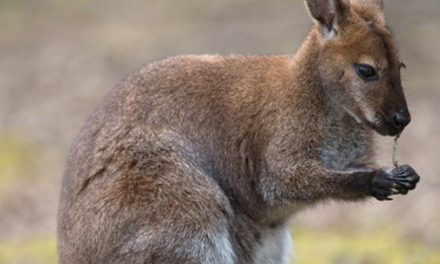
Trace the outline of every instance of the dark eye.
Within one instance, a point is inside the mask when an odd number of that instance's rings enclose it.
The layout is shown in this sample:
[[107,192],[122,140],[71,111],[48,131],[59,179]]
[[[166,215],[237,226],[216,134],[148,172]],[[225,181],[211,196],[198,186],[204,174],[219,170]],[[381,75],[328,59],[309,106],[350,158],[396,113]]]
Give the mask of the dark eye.
[[357,73],[359,77],[365,80],[369,81],[378,80],[379,77],[376,71],[372,66],[365,64],[355,64],[354,66]]

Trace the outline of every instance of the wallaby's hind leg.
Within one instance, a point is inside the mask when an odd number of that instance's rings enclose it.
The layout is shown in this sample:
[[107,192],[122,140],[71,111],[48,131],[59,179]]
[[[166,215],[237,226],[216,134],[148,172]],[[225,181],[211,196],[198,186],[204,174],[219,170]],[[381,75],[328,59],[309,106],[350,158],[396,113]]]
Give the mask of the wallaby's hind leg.
[[206,230],[185,230],[185,227],[178,230],[172,229],[163,231],[159,235],[156,231],[146,227],[141,229],[120,248],[106,259],[105,263],[155,263],[159,264],[174,263],[179,264],[183,263],[188,264],[198,263],[203,264],[231,264],[235,263],[235,253],[233,252],[231,243],[227,228],[221,223]]
[[[108,256],[106,263],[180,263],[233,264],[234,254],[229,236],[227,214],[229,203],[223,193],[213,181],[190,166],[180,163],[165,175],[161,175],[157,185],[154,200],[144,201],[143,196],[151,190],[141,182],[136,183],[138,189],[134,194],[140,197],[132,197],[133,203],[120,208],[123,215],[127,209],[131,210],[124,224],[131,234],[127,237],[122,234],[121,238],[128,237]],[[120,197],[122,204],[126,198]],[[127,189],[123,194],[130,193]]]
[[214,181],[193,166],[183,160],[176,160],[173,154],[165,158],[152,155],[147,155],[152,159],[139,161],[136,166],[129,166],[120,171],[110,172],[105,183],[101,184],[98,179],[89,186],[70,209],[66,216],[66,228],[62,228],[60,238],[67,247],[66,250],[61,249],[60,259],[62,263],[177,263],[189,263],[225,264],[234,263],[235,255],[230,238],[228,223],[232,213],[228,199]]

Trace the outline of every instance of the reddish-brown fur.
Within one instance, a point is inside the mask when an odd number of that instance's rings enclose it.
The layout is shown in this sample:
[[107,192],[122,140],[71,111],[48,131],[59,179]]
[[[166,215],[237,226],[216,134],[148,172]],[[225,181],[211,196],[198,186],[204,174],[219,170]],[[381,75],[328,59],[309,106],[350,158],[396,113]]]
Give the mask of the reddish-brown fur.
[[[289,238],[285,231],[289,217],[303,207],[327,199],[357,200],[371,196],[384,200],[397,193],[405,193],[416,186],[418,175],[407,165],[388,173],[374,167],[372,129],[382,134],[394,135],[403,129],[392,124],[393,115],[399,110],[408,113],[401,85],[397,50],[379,5],[373,1],[343,1],[307,0],[309,8],[317,23],[295,57],[283,56],[181,56],[150,64],[112,90],[87,121],[71,151],[66,165],[59,212],[58,245],[61,263],[285,263]],[[367,82],[360,79],[353,68],[354,63],[361,63],[366,58],[374,62],[380,75],[380,80]]]

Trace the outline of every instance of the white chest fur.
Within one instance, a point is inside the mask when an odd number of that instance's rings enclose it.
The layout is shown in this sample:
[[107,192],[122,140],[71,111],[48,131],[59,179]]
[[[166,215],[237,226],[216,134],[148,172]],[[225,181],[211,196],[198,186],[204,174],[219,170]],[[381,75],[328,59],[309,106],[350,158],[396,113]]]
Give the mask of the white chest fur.
[[274,229],[263,230],[261,233],[260,243],[255,247],[254,264],[285,264],[289,263],[291,255],[290,253],[292,248],[292,242],[290,234],[288,228],[284,226]]

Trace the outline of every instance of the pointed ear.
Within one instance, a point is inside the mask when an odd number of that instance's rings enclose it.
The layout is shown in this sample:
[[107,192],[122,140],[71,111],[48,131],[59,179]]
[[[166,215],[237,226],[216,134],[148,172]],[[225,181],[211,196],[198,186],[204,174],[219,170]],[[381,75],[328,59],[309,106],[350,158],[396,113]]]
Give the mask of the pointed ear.
[[337,35],[339,27],[340,22],[348,11],[349,7],[343,0],[306,0],[306,4],[311,15],[319,24],[324,35],[324,36],[329,38]]

